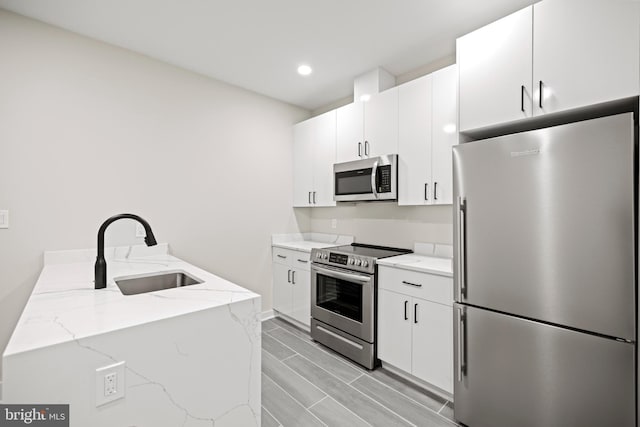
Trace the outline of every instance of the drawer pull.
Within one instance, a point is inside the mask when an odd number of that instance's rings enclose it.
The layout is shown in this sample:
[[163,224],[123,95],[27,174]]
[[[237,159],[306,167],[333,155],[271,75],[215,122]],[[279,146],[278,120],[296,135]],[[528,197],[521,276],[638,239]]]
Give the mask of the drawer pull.
[[284,259],[288,258],[287,257],[283,255],[279,254],[277,254],[277,257]]
[[410,283],[412,282],[404,281],[403,279],[402,283],[408,285],[416,287],[422,287],[422,284]]
[[299,262],[304,263],[308,263],[308,260],[298,259],[296,260]]

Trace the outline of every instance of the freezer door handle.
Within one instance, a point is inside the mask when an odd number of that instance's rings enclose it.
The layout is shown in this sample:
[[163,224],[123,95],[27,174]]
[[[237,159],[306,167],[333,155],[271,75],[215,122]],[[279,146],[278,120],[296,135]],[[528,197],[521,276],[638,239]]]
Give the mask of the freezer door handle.
[[458,201],[457,219],[458,225],[458,266],[457,285],[459,297],[461,299],[467,295],[466,276],[466,225],[465,227],[466,219],[466,199],[459,196]]
[[466,318],[465,311],[464,307],[457,307],[457,313],[458,319],[457,324],[458,328],[457,341],[457,378],[458,382],[461,382],[463,377],[466,373],[466,353],[465,348],[466,336],[466,329],[465,324]]

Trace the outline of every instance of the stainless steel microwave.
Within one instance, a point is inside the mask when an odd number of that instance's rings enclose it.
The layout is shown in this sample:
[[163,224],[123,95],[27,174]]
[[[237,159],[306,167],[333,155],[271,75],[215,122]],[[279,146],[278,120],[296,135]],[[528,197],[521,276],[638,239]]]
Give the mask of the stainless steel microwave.
[[338,202],[365,201],[388,201],[397,200],[397,155],[393,154],[334,164],[334,200]]

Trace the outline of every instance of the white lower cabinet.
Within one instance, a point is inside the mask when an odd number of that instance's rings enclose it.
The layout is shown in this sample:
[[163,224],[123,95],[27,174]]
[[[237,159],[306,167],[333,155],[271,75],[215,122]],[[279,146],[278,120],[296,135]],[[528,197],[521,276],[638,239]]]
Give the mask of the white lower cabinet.
[[452,278],[415,272],[380,265],[378,304],[378,357],[385,362],[448,393],[453,393],[453,335]]
[[305,252],[273,247],[273,263],[272,267],[273,275],[273,309],[284,315],[288,316],[305,325],[310,327],[310,254]]

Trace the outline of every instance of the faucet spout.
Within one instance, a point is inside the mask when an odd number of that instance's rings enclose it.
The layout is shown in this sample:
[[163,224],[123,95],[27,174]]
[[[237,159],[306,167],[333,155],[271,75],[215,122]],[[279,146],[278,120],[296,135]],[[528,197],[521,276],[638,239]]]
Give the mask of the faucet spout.
[[97,257],[94,270],[95,272],[95,277],[94,281],[95,285],[95,289],[101,289],[106,288],[106,273],[107,269],[106,265],[106,261],[104,257],[104,237],[107,227],[112,223],[120,219],[132,219],[137,221],[144,227],[146,235],[145,242],[147,246],[154,246],[158,244],[152,230],[148,222],[137,215],[124,213],[110,217],[99,228],[97,240]]

